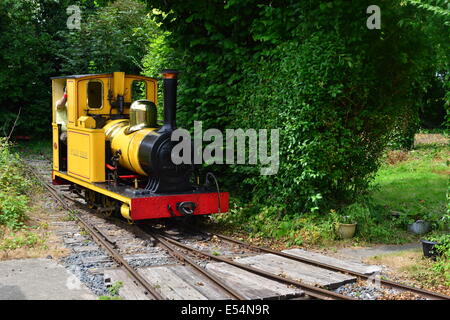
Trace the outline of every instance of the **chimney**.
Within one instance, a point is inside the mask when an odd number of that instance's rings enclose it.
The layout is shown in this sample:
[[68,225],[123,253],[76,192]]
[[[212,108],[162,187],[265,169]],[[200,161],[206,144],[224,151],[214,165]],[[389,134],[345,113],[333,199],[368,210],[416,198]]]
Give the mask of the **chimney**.
[[168,69],[162,71],[164,86],[164,123],[162,127],[157,132],[167,132],[175,130],[176,126],[176,106],[177,84],[177,77],[178,71]]

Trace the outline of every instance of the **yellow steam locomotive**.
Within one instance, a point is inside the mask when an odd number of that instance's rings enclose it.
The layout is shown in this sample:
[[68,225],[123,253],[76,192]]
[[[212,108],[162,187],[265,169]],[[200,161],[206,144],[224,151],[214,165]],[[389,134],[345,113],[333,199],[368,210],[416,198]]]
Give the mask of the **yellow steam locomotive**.
[[229,193],[219,191],[217,183],[206,183],[202,186],[193,181],[193,164],[174,164],[171,158],[171,152],[176,142],[171,140],[171,135],[176,127],[176,106],[177,72],[173,70],[164,70],[163,74],[164,90],[164,122],[157,121],[157,79],[117,72],[111,74],[75,75],[52,78],[53,116],[52,126],[53,134],[53,163],[52,178],[53,184],[69,184],[71,189],[84,197],[89,207],[95,208],[107,216],[115,212],[131,221],[149,219],[211,214],[228,211]]

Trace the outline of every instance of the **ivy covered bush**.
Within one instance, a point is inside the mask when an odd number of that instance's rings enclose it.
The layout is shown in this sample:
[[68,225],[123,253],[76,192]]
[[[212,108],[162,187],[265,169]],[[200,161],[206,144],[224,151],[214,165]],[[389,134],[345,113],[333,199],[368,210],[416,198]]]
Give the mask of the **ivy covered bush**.
[[210,167],[206,169],[220,171],[220,179],[238,200],[244,200],[257,213],[269,210],[269,214],[291,214],[339,209],[351,203],[367,192],[370,181],[379,166],[379,159],[388,142],[401,127],[410,128],[405,119],[414,119],[427,86],[427,81],[437,68],[436,50],[441,50],[440,56],[448,56],[448,50],[435,44],[448,38],[448,30],[430,38],[430,26],[439,26],[445,22],[445,16],[434,16],[406,1],[380,1],[381,15],[381,29],[368,29],[366,23],[369,16],[365,11],[372,3],[368,1],[297,1],[287,0],[268,3],[256,0],[200,1],[170,1],[147,0],[148,5],[166,12],[160,16],[161,26],[168,32],[166,42],[173,50],[175,58],[168,61],[166,67],[177,68],[182,71],[180,78],[178,125],[190,129],[194,120],[203,120],[203,128],[280,129],[280,167],[277,175],[261,176],[258,166],[237,165]]

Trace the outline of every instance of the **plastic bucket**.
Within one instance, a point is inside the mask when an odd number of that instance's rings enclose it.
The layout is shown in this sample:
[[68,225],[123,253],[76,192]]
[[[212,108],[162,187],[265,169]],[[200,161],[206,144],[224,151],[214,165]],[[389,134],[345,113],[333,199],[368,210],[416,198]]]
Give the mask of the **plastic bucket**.
[[426,257],[435,259],[437,255],[436,251],[434,248],[434,246],[438,243],[436,242],[425,240],[421,240],[423,251],[424,256]]

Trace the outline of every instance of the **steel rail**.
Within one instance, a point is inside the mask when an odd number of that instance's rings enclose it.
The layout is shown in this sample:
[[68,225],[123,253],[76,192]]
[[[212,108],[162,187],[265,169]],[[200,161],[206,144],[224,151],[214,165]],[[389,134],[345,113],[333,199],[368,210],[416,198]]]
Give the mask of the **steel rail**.
[[[213,235],[219,238],[254,250],[272,254],[300,262],[305,263],[333,271],[349,274],[364,280],[370,280],[370,276],[357,272],[343,268],[324,263],[319,262],[305,258],[274,250],[249,244],[239,240],[234,239],[230,237],[215,233],[211,232],[200,231],[207,234]],[[377,279],[381,285],[388,287],[411,292],[436,300],[450,300],[450,296],[445,295],[403,284],[388,280],[381,279]]]
[[[172,257],[182,262],[186,262],[194,268],[200,273],[215,283],[221,288],[234,298],[238,300],[245,300],[246,298],[241,295],[233,289],[228,286],[215,276],[201,267],[191,259],[185,256],[178,252],[169,244],[165,240],[158,237],[153,233],[148,235],[152,236],[151,237],[161,243],[166,249]],[[76,200],[71,198],[66,195],[63,195],[66,199],[80,205],[81,203]],[[109,242],[114,244],[114,242],[108,239]]]
[[[120,254],[109,242],[105,236],[96,227],[92,225],[77,214],[73,214],[83,226],[84,228],[88,230],[93,237],[95,241],[105,248],[113,259],[128,272],[129,275],[135,280],[134,282],[144,288],[146,292],[151,294],[155,300],[161,300],[164,298],[152,287],[153,286],[144,279]],[[71,211],[71,209],[65,201],[61,197],[55,189],[47,183],[43,181],[39,175],[35,172],[33,168],[29,168],[29,170],[37,179],[53,196],[57,200],[58,200],[65,209]]]
[[186,262],[193,267],[199,272],[206,277],[212,281],[229,294],[233,297],[238,300],[245,300],[247,299],[230,287],[224,283],[218,278],[198,265],[198,264],[188,257],[180,253],[171,245],[164,239],[163,239],[152,232],[149,232],[150,235],[164,246],[168,250],[170,255],[179,260],[183,262]]
[[[182,262],[188,263],[190,265],[194,268],[200,273],[209,279],[225,291],[230,295],[237,300],[245,300],[247,299],[230,287],[228,286],[215,276],[201,267],[191,259],[184,255],[178,252],[165,240],[160,238],[153,233],[148,234],[154,239],[161,243],[162,246],[166,248],[166,249],[172,257]],[[81,203],[65,195],[62,195],[67,199],[77,204]],[[106,239],[110,242],[113,243],[113,241]]]
[[357,299],[347,296],[336,293],[332,291],[310,285],[306,284],[302,282],[285,278],[265,271],[257,268],[252,267],[236,262],[232,260],[212,255],[201,251],[191,247],[169,237],[162,235],[160,231],[153,229],[155,232],[160,234],[160,237],[174,245],[184,249],[191,252],[204,256],[210,259],[226,263],[247,271],[261,276],[269,279],[281,282],[298,287],[302,289],[306,295],[316,298],[320,299],[333,300],[357,300]]

